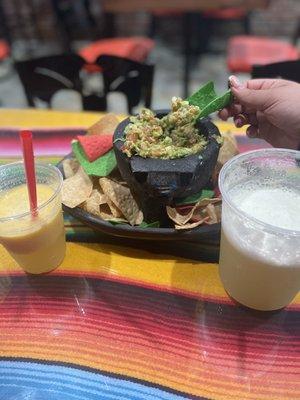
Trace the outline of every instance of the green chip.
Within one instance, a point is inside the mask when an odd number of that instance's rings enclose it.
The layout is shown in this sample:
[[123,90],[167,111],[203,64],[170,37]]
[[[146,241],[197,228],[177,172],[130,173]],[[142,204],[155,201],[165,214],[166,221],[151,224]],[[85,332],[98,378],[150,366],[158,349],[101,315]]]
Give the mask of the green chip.
[[120,221],[110,220],[105,221],[108,222],[113,225],[130,225],[126,222]]
[[212,101],[217,97],[217,95],[214,88],[214,82],[210,81],[207,83],[199,89],[187,99],[190,104],[197,106],[202,110],[203,109]]
[[160,225],[159,221],[151,222],[152,223],[147,223],[144,221],[137,227],[144,228],[159,228],[160,226]]
[[108,176],[115,168],[117,164],[114,152],[115,151],[111,150],[93,162],[89,162],[81,146],[78,141],[72,141],[72,149],[75,156],[85,171],[88,175],[92,175],[102,177]]
[[210,81],[199,89],[198,91],[193,94],[187,99],[190,104],[200,107],[200,113],[198,118],[206,117],[212,113],[217,111],[229,105],[232,100],[232,94],[230,89],[222,95],[220,96],[217,95],[214,88],[214,82]]

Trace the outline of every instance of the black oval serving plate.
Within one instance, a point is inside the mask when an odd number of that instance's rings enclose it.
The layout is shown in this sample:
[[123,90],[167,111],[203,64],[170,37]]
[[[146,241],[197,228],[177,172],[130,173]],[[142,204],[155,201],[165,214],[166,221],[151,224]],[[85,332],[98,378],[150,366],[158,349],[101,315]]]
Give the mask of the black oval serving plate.
[[[156,240],[179,241],[183,240],[188,241],[196,241],[214,244],[219,244],[221,224],[205,225],[190,230],[180,231],[170,228],[141,228],[123,224],[114,225],[95,216],[78,207],[72,209],[63,205],[63,210],[94,230],[114,236],[126,238],[148,240]],[[57,166],[62,173],[63,174],[62,160]],[[64,158],[70,158],[74,156],[70,154]]]

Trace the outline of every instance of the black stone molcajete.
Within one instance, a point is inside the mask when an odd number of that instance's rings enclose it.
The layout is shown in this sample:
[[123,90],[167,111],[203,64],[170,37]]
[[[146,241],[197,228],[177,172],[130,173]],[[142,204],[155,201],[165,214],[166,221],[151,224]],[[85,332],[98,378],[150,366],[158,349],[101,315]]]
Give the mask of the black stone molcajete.
[[[172,205],[175,199],[183,198],[201,191],[207,184],[210,179],[217,160],[220,146],[217,140],[220,135],[218,128],[208,119],[203,119],[197,122],[197,126],[199,130],[206,138],[208,143],[204,150],[196,154],[182,158],[170,160],[147,158],[143,158],[139,156],[128,157],[125,153],[122,152],[123,141],[117,139],[124,139],[124,131],[129,122],[129,117],[118,125],[114,134],[114,149],[117,161],[118,167],[122,176],[136,196],[142,207],[146,221],[153,221],[158,219],[167,225],[167,219],[165,209],[166,205]],[[169,112],[167,111],[157,111],[156,114],[160,119]]]

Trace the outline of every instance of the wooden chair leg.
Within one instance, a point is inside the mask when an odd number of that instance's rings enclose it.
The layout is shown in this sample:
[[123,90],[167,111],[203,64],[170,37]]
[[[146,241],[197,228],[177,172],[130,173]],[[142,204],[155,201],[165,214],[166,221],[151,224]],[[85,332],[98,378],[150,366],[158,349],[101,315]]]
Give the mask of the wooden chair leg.
[[152,92],[154,76],[154,67],[153,65],[150,71],[149,69],[149,73],[146,75],[145,80],[146,84],[145,89],[145,107],[147,108],[151,108],[152,102]]
[[195,36],[197,40],[196,46],[195,47],[197,56],[198,55],[205,53],[209,50],[209,46],[214,26],[214,22],[213,18],[208,18],[202,15],[203,14],[198,14],[198,16],[196,26],[196,31]]
[[57,20],[57,23],[62,37],[62,41],[64,49],[67,53],[71,51],[71,41],[72,37],[71,32],[69,28],[66,23],[63,13],[60,8],[58,4],[58,0],[51,0],[53,12]]
[[12,42],[9,27],[7,23],[7,18],[5,14],[4,7],[3,9],[2,1],[0,1],[0,16],[1,32],[5,40],[11,45]]
[[188,97],[189,93],[189,88],[190,74],[192,59],[192,50],[191,46],[192,34],[192,29],[191,25],[192,19],[192,14],[190,13],[185,13],[183,17],[183,53],[184,57],[183,80],[183,93],[182,95],[184,99]]
[[151,14],[150,15],[149,27],[148,32],[148,37],[152,39],[155,37],[157,30],[157,17],[155,15]]
[[104,37],[108,38],[117,36],[116,35],[116,16],[114,13],[110,13],[106,12],[104,16]]
[[247,13],[244,18],[243,21],[244,32],[247,36],[248,35],[251,33],[251,18],[250,13]]
[[297,45],[298,40],[300,36],[300,18],[298,18],[298,20],[297,27],[293,36],[293,44],[296,45]]

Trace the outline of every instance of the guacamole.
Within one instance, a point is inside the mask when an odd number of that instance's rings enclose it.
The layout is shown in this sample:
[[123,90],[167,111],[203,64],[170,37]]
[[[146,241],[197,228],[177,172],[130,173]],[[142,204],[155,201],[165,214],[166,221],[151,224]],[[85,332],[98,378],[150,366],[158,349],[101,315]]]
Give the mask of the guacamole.
[[207,144],[206,140],[199,132],[195,125],[196,120],[200,112],[199,106],[191,105],[187,102],[177,97],[172,97],[171,112],[159,120],[150,109],[142,109],[138,116],[134,116],[130,118],[130,122],[125,129],[125,141],[122,148],[123,152],[129,156],[138,155],[145,158],[150,158],[171,159],[180,158],[200,152]]

